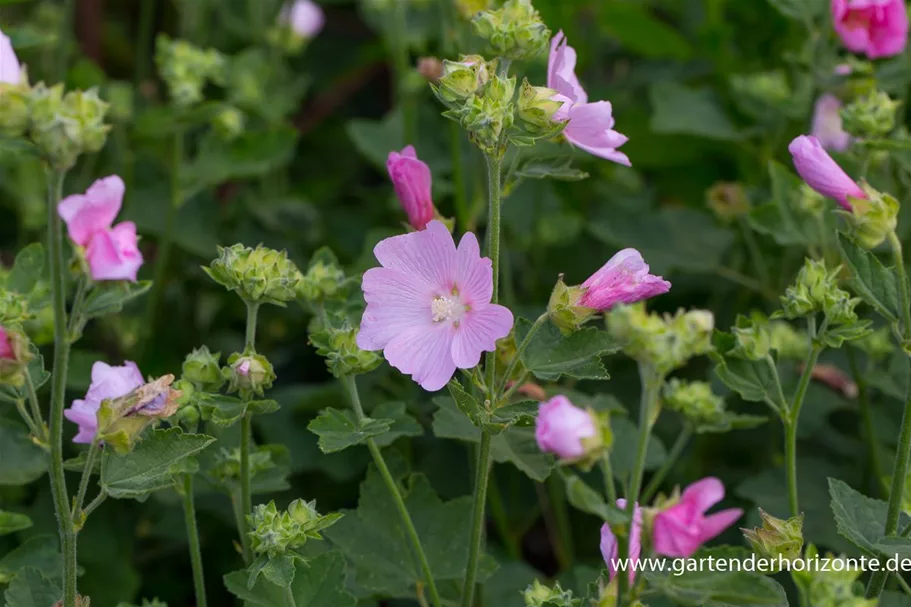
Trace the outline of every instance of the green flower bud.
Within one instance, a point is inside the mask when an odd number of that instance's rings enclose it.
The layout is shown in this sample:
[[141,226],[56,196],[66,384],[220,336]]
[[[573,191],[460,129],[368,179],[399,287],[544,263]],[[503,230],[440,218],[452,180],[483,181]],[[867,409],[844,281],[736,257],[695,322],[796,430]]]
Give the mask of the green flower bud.
[[249,399],[255,396],[262,396],[265,390],[271,388],[276,376],[272,365],[266,357],[249,349],[242,353],[234,353],[228,359],[228,368],[223,371],[229,383],[228,392],[239,392],[242,398]]
[[203,90],[208,82],[222,83],[225,76],[225,58],[215,49],[201,49],[183,40],[173,40],[161,33],[156,40],[156,53],[155,60],[160,74],[168,89],[171,100],[176,106],[185,108],[197,104],[204,99]]
[[711,312],[705,310],[679,311],[674,315],[648,314],[641,303],[628,306],[617,306],[608,313],[608,330],[617,341],[622,344],[624,352],[633,359],[653,366],[658,373],[665,374],[685,364],[690,358],[707,353],[712,349],[711,336],[714,329],[714,318]]
[[381,364],[383,358],[374,352],[362,350],[357,346],[356,340],[359,329],[346,323],[341,327],[324,327],[310,335],[310,341],[317,349],[318,354],[326,357],[326,363],[329,370],[334,376],[339,378],[348,375],[368,373]]
[[759,512],[762,522],[762,527],[751,529],[741,529],[745,538],[750,544],[757,555],[777,562],[780,556],[789,561],[801,558],[804,540],[802,533],[802,527],[804,518],[804,514],[784,520],[778,519],[759,508]]
[[536,137],[553,137],[565,126],[565,122],[558,122],[554,120],[554,115],[563,107],[563,102],[551,99],[558,93],[554,90],[544,87],[531,86],[526,78],[524,79],[519,94],[516,115],[529,136]]
[[779,359],[805,360],[809,349],[808,335],[804,332],[796,330],[790,323],[783,321],[773,321],[768,324],[770,334],[771,348],[776,351]]
[[29,297],[14,291],[4,289],[0,289],[0,325],[4,326],[19,325],[34,318],[34,314],[29,307]]
[[219,137],[224,141],[229,142],[234,140],[245,131],[246,117],[244,113],[238,109],[233,107],[226,107],[217,113],[212,119],[212,125]]
[[255,249],[236,244],[228,248],[218,247],[219,256],[210,266],[202,268],[211,278],[229,290],[237,292],[240,297],[250,304],[269,303],[282,306],[296,298],[303,278],[297,267],[287,256],[285,251],[276,251],[259,245]]
[[27,132],[29,125],[29,90],[23,86],[0,83],[0,135],[11,138],[17,138],[22,136]]
[[567,607],[576,605],[577,601],[574,599],[573,594],[570,590],[563,590],[558,582],[552,588],[547,586],[536,580],[523,592],[526,607]]
[[251,530],[248,534],[251,540],[251,549],[258,554],[267,554],[271,559],[292,549],[301,548],[309,538],[322,540],[320,531],[336,523],[343,515],[338,512],[324,516],[317,512],[314,501],[308,503],[298,499],[291,503],[287,511],[278,511],[273,501],[255,506],[253,512],[246,517]]
[[488,154],[502,155],[505,150],[503,133],[512,127],[514,119],[515,78],[501,78],[495,75],[490,80],[482,95],[470,97],[459,114],[461,124],[469,133],[470,139],[483,151]]
[[182,395],[180,391],[170,388],[174,380],[174,375],[167,375],[143,385],[122,397],[102,401],[97,414],[98,426],[97,439],[112,447],[119,454],[129,453],[135,445],[141,433],[150,425],[161,419],[167,418],[175,414],[179,407],[179,400]]
[[476,15],[472,22],[478,35],[487,42],[492,54],[510,60],[524,60],[533,59],[544,53],[550,41],[550,32],[529,0],[508,0],[498,10],[486,10]]
[[561,274],[551,294],[547,309],[551,322],[559,328],[565,335],[578,330],[586,322],[593,317],[597,310],[578,304],[586,289],[579,286],[567,286],[564,282]]
[[746,216],[749,212],[750,206],[741,183],[717,183],[710,188],[707,193],[707,205],[721,221],[728,223],[740,217]]
[[[807,567],[799,570],[795,569],[791,572],[792,577],[807,599],[807,604],[812,605],[840,607],[875,607],[879,603],[878,599],[863,599],[863,587],[855,582],[864,573],[856,563],[856,558],[853,564],[842,556],[827,554],[826,559],[828,566],[824,568],[818,567]],[[815,560],[818,556],[818,550],[812,544],[807,546],[804,557],[807,560]]]
[[110,105],[110,111],[111,119],[116,122],[123,123],[129,122],[132,119],[134,111],[134,104],[133,87],[129,82],[116,81],[112,81],[106,85],[104,96],[106,100]]
[[771,336],[766,323],[742,316],[738,316],[736,320],[736,326],[731,329],[737,343],[731,353],[735,356],[754,361],[764,359],[771,349]]
[[104,146],[110,126],[103,123],[109,106],[99,98],[96,90],[82,91],[72,91],[64,95],[62,85],[57,85],[49,89],[42,84],[38,84],[32,89],[30,110],[31,114],[29,136],[51,165],[58,170],[67,170],[73,166],[80,154],[97,152]]
[[710,384],[699,381],[688,382],[673,378],[663,387],[663,402],[670,410],[677,411],[696,424],[705,423],[714,423],[720,420],[725,413],[724,400],[713,392]]
[[31,347],[27,336],[18,329],[0,326],[0,365],[0,386],[5,385],[17,388],[23,386],[25,382],[23,371],[27,368],[29,361],[33,359],[35,355]]
[[787,288],[785,295],[781,298],[782,304],[782,315],[787,318],[797,318],[807,316],[821,312],[833,311],[839,314],[845,314],[847,305],[843,301],[851,299],[849,294],[838,287],[837,282],[838,269],[832,272],[828,271],[823,261],[818,261],[807,258],[804,265],[799,272],[795,284]]
[[836,211],[847,219],[850,226],[852,235],[859,245],[868,249],[873,249],[884,241],[888,234],[896,229],[900,204],[893,196],[879,192],[865,183],[861,186],[867,195],[866,199],[848,197],[853,210],[849,211],[840,209]]
[[311,303],[320,303],[332,298],[341,293],[346,280],[346,276],[335,255],[328,247],[323,247],[315,252],[309,263],[307,270],[302,279],[299,288],[299,295]]
[[438,83],[434,88],[436,94],[443,104],[452,107],[461,105],[465,100],[474,95],[484,87],[490,78],[490,69],[483,57],[476,55],[463,55],[458,62],[443,60],[443,71]]
[[858,98],[843,108],[840,113],[843,121],[843,127],[849,134],[861,138],[878,138],[886,136],[894,130],[896,125],[896,111],[902,102],[892,100],[887,93],[880,91],[872,91],[868,94]]
[[220,353],[211,353],[206,345],[198,349],[194,349],[185,359],[182,369],[183,378],[191,383],[197,388],[206,392],[217,392],[225,382],[220,365]]

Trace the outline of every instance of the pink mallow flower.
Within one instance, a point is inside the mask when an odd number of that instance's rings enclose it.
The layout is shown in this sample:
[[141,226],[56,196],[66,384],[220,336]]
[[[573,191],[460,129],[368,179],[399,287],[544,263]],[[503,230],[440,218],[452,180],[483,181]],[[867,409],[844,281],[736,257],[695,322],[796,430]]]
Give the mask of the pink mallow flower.
[[22,69],[9,37],[0,30],[0,83],[5,83],[15,85],[20,84],[22,75]]
[[874,59],[894,56],[902,53],[907,45],[909,24],[905,0],[832,0],[831,5],[834,28],[846,48],[853,52],[866,54],[869,59]]
[[569,121],[562,133],[571,144],[599,157],[627,166],[631,166],[629,158],[617,150],[629,139],[613,129],[615,123],[610,102],[600,101],[589,103],[587,94],[581,85],[575,73],[577,54],[573,47],[569,46],[561,30],[552,40],[548,64],[547,87],[557,91],[557,95],[552,99],[564,102],[552,118],[556,121]]
[[408,145],[400,152],[390,152],[387,159],[387,170],[400,203],[408,216],[409,223],[417,230],[423,230],[429,221],[433,219],[435,212],[431,191],[432,181],[431,172],[427,164],[418,159],[415,149],[412,145]]
[[135,280],[143,259],[138,247],[135,223],[124,222],[112,227],[113,222],[120,210],[125,189],[122,179],[115,175],[95,181],[83,194],[70,195],[58,204],[58,213],[66,223],[70,239],[77,245],[84,248],[92,279],[97,281],[112,280]]
[[[634,508],[633,523],[629,538],[629,548],[627,566],[630,585],[633,584],[636,574],[635,563],[639,559],[641,551],[641,537],[643,521],[642,510],[637,503]],[[609,574],[609,578],[612,582],[617,575],[618,544],[617,539],[608,523],[604,523],[601,529],[600,550]],[[617,506],[622,509],[626,509],[628,502],[624,499],[618,499]]]
[[363,276],[362,287],[367,304],[357,338],[357,345],[364,350],[383,350],[386,361],[429,391],[439,390],[450,380],[457,368],[469,369],[478,365],[482,351],[495,351],[497,340],[507,336],[513,326],[513,315],[507,308],[491,303],[493,289],[491,260],[481,257],[477,239],[473,233],[465,233],[456,249],[453,237],[441,221],[433,220],[428,223],[426,229],[385,239],[376,245],[374,253],[382,267],[369,269]]
[[843,128],[843,122],[839,112],[842,107],[842,102],[835,96],[831,94],[824,94],[818,100],[815,105],[811,131],[812,135],[816,137],[823,149],[844,152],[850,144],[851,137]]
[[598,424],[589,411],[576,407],[566,396],[558,395],[540,404],[536,422],[535,435],[538,446],[541,451],[552,453],[565,460],[573,460],[583,457],[587,451],[584,439],[594,439],[598,434]]
[[97,412],[104,400],[125,396],[145,383],[138,367],[134,362],[128,361],[122,366],[114,366],[98,361],[93,364],[91,376],[91,383],[84,399],[73,401],[70,408],[64,410],[64,416],[70,421],[79,425],[79,431],[72,441],[76,443],[91,443],[98,430]]
[[5,359],[15,360],[16,357],[14,349],[6,330],[4,327],[0,326],[0,358]]
[[801,135],[794,139],[789,146],[795,167],[802,178],[812,189],[824,196],[834,199],[844,208],[849,211],[853,210],[848,197],[866,199],[867,196],[857,183],[847,175],[844,171],[830,156],[816,137]]
[[583,306],[601,311],[607,310],[619,304],[629,304],[668,292],[672,284],[659,276],[651,275],[649,269],[642,256],[636,249],[628,248],[620,251],[580,286],[586,289],[579,302]]
[[705,512],[723,499],[725,492],[722,482],[718,478],[709,477],[693,483],[684,490],[679,502],[658,513],[654,518],[652,541],[655,551],[659,554],[669,557],[687,558],[696,552],[701,545],[720,534],[742,516],[743,511],[737,507],[706,516]]
[[285,23],[300,37],[309,39],[315,37],[323,29],[325,22],[325,16],[323,11],[319,5],[311,0],[296,0],[291,3],[285,5],[280,14],[280,20]]

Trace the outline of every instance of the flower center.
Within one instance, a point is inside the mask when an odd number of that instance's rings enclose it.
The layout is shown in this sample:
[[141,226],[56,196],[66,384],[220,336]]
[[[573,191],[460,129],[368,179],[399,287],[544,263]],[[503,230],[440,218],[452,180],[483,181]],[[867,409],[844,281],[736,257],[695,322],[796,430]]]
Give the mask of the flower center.
[[434,322],[443,322],[447,320],[452,320],[458,323],[465,311],[465,306],[456,298],[445,296],[438,296],[432,300],[431,307],[432,317]]

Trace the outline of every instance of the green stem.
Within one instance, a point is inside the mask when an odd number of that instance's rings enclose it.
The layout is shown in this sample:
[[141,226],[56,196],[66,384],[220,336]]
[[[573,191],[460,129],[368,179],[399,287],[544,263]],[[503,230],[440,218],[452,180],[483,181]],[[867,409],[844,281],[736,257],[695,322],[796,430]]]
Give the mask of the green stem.
[[183,476],[182,497],[186,529],[189,544],[189,548],[194,584],[196,607],[207,607],[203,563],[196,515],[193,477],[190,473]]
[[562,490],[562,481],[558,476],[551,474],[547,481],[549,503],[554,516],[560,553],[560,565],[561,571],[569,571],[573,565],[573,547],[571,522]]
[[648,503],[656,493],[667,474],[676,463],[692,436],[692,428],[687,424],[678,436],[667,457],[661,467],[652,478],[643,493],[641,499],[643,503]]
[[78,521],[88,487],[94,468],[95,461],[100,452],[101,448],[99,441],[96,438],[91,444],[88,450],[84,467],[77,494],[73,503],[72,516],[74,521]]
[[25,406],[25,401],[21,399],[17,399],[15,405],[23,420],[26,424],[32,436],[37,440],[41,440],[41,434],[42,430],[38,427],[36,423],[32,418]]
[[296,607],[296,602],[292,591],[290,586],[284,587],[284,595],[287,607]]
[[107,497],[107,493],[103,490],[82,510],[84,516],[87,518],[91,515],[92,512],[104,502]]
[[815,317],[810,316],[808,320],[809,337],[811,344],[793,401],[786,417],[785,430],[785,456],[790,512],[793,518],[800,514],[798,494],[797,473],[797,437],[799,416],[813,371],[823,346],[815,341],[817,336]]
[[87,291],[88,281],[84,275],[78,280],[76,291],[70,313],[67,332],[70,343],[75,343],[77,339],[76,333],[81,332],[83,327],[79,325],[82,323],[82,309]]
[[745,219],[741,216],[740,223],[742,232],[760,282],[765,287],[770,284],[770,275],[761,250],[750,227],[747,223]]
[[393,0],[394,6],[390,15],[392,20],[390,31],[392,37],[389,41],[390,50],[393,54],[393,60],[396,83],[397,99],[398,104],[402,111],[403,129],[402,135],[404,144],[411,144],[415,143],[417,124],[414,100],[407,82],[410,69],[407,21],[407,0]]
[[[252,512],[252,476],[250,462],[252,443],[252,413],[245,412],[241,421],[240,470],[240,511],[237,517],[238,528],[241,538],[245,563],[249,564],[252,560],[252,554],[248,532],[246,516]],[[259,304],[251,302],[245,302],[247,310],[247,317],[245,333],[245,351],[255,351],[256,332]]]
[[[894,535],[898,527],[904,493],[908,465],[909,453],[911,453],[911,384],[909,384],[904,407],[893,471],[887,514],[883,533],[887,537]],[[903,321],[902,336],[905,343],[911,342],[911,291],[904,262],[901,243],[896,234],[892,231],[888,237],[895,263],[895,270],[899,277],[900,303]],[[878,598],[886,585],[888,574],[880,558],[881,569],[872,575],[866,589],[866,598]]]
[[894,573],[893,575],[896,580],[903,591],[907,596],[911,596],[911,589],[900,573]]
[[850,370],[857,388],[857,394],[864,425],[864,436],[869,452],[869,465],[874,477],[874,486],[877,493],[884,492],[883,481],[885,474],[876,439],[875,429],[873,424],[872,411],[867,390],[866,381],[857,364],[855,348],[850,343],[846,343],[845,348]]
[[535,321],[522,341],[517,347],[515,354],[506,369],[501,380],[496,393],[499,394],[503,392],[508,381],[520,360],[521,356],[530,344],[537,331],[541,328],[548,318],[548,314],[544,313]]
[[66,268],[63,257],[63,242],[61,221],[57,208],[62,195],[65,172],[52,170],[49,174],[48,223],[48,251],[54,324],[54,351],[49,418],[50,448],[51,453],[50,472],[51,487],[59,529],[63,562],[63,607],[75,607],[77,582],[76,535],[71,514],[64,472],[62,436],[63,432],[63,415],[70,346],[67,334],[67,321],[65,283]]
[[452,177],[454,184],[454,205],[458,226],[463,233],[472,230],[472,219],[467,196],[467,191],[462,163],[462,132],[458,122],[450,121],[450,141],[452,168]]
[[784,416],[787,403],[781,383],[777,365],[771,354],[767,354],[765,359],[774,380],[776,386],[778,401],[773,408],[779,416]]
[[605,451],[600,460],[602,474],[604,478],[605,492],[610,504],[616,504],[617,498],[617,494],[609,451]]
[[512,531],[510,527],[509,519],[504,505],[502,496],[495,478],[489,482],[489,501],[491,514],[498,533],[504,544],[511,559],[516,561],[521,560],[521,551],[518,539]]
[[[138,90],[142,84],[148,77],[151,65],[150,56],[151,52],[156,0],[141,0],[139,28],[137,35],[137,42],[134,71],[135,75],[135,85]],[[138,97],[142,100],[142,94]]]
[[[420,564],[431,600],[434,607],[441,607],[442,603],[425,553],[419,537],[398,485],[389,470],[379,448],[372,438],[368,438],[366,443],[376,466],[395,504],[414,552]],[[342,379],[356,417],[359,423],[365,418],[354,375],[347,375]]]
[[472,607],[478,566],[480,557],[484,526],[484,511],[491,460],[491,433],[482,430],[478,453],[471,524],[469,542],[469,560],[463,587],[461,607]]
[[259,303],[245,302],[247,310],[245,337],[245,349],[254,350],[255,352],[255,346],[257,326],[258,317]]
[[73,18],[75,0],[64,0],[61,14],[60,29],[60,38],[58,41],[59,56],[57,66],[56,82],[63,82],[66,77],[69,58],[70,45],[72,40]]

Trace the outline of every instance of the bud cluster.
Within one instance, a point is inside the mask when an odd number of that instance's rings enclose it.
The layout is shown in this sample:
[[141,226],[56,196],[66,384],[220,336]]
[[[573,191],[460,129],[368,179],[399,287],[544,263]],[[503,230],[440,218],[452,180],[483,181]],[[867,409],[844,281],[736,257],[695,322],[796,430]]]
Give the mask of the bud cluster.
[[326,357],[326,364],[330,372],[336,377],[367,373],[379,366],[383,359],[377,352],[363,350],[359,348],[356,342],[359,329],[345,322],[341,327],[327,326],[310,334],[310,342],[317,347],[317,353]]
[[319,540],[323,538],[319,532],[337,522],[343,516],[340,512],[320,516],[315,507],[315,501],[308,502],[298,499],[290,504],[286,511],[278,511],[274,501],[256,505],[252,513],[246,516],[251,530],[249,534],[253,551],[259,554],[265,554],[272,558],[283,554],[289,550],[299,548],[310,538]]
[[713,393],[711,386],[707,382],[697,381],[689,382],[674,378],[664,385],[663,394],[663,402],[670,410],[677,411],[696,424],[712,424],[721,420],[725,414],[724,400],[719,396]]
[[692,357],[708,353],[712,349],[711,338],[714,328],[714,318],[711,312],[704,310],[679,311],[673,315],[661,315],[647,312],[642,304],[619,306],[610,311],[607,317],[609,331],[623,346],[624,352],[632,358],[650,365],[660,374],[665,374],[683,365]]
[[731,329],[735,340],[735,345],[731,353],[732,355],[749,360],[755,361],[763,359],[767,356],[772,348],[772,340],[767,321],[763,318],[750,318],[738,315],[735,326]]
[[174,40],[163,34],[156,39],[156,53],[155,60],[161,76],[167,87],[171,100],[176,106],[184,108],[194,105],[202,101],[204,87],[210,82],[221,84],[225,76],[225,58],[215,49],[201,49],[184,40]]
[[572,591],[562,589],[559,583],[555,583],[553,587],[546,586],[536,579],[523,593],[526,607],[573,607],[579,603],[574,597]]
[[237,292],[240,297],[250,304],[270,303],[281,306],[297,298],[302,284],[303,277],[297,267],[288,257],[286,251],[276,251],[259,245],[254,249],[238,243],[227,248],[218,247],[219,257],[212,262],[210,266],[202,268],[211,278],[229,290]]
[[96,90],[64,92],[62,83],[49,88],[40,82],[29,92],[28,115],[28,136],[55,170],[63,171],[72,168],[80,154],[97,152],[104,146],[110,126],[103,123],[110,105],[100,99]]
[[882,91],[875,90],[856,99],[841,110],[841,115],[844,129],[853,136],[860,138],[876,138],[885,137],[895,129],[896,123],[896,112],[901,103],[890,98],[888,94]]
[[[216,456],[215,463],[209,472],[213,478],[223,485],[232,485],[240,479],[241,468],[240,459],[240,448],[229,449],[221,449]],[[276,463],[273,459],[273,452],[265,447],[259,447],[250,454],[249,461],[251,477],[255,478],[258,474],[276,467]]]
[[814,315],[823,312],[831,324],[844,324],[856,322],[857,316],[854,309],[860,300],[852,297],[848,292],[839,288],[837,278],[840,267],[829,273],[824,262],[807,258],[797,277],[795,284],[788,287],[782,299],[782,311],[775,314],[790,319]]
[[500,9],[482,11],[475,16],[472,22],[478,35],[486,41],[492,54],[510,60],[526,60],[533,59],[544,53],[550,40],[550,32],[529,0],[507,0]]
[[861,186],[867,198],[860,198],[848,197],[851,207],[850,211],[842,209],[835,211],[846,218],[851,228],[851,234],[860,246],[869,249],[874,248],[883,242],[888,235],[896,229],[900,202],[889,194],[879,192],[864,182]]
[[26,81],[15,84],[0,82],[0,136],[9,137],[19,137],[27,131],[29,126],[29,116],[30,90]]
[[778,562],[780,556],[789,561],[801,558],[804,540],[802,530],[804,514],[786,520],[775,518],[759,508],[759,514],[762,521],[762,527],[751,529],[742,529],[743,534],[752,547],[754,552],[759,556]]
[[315,252],[309,263],[307,270],[302,279],[299,290],[304,299],[312,303],[320,303],[333,298],[342,292],[347,279],[343,269],[335,256],[329,248],[323,247]]
[[768,323],[768,329],[770,334],[771,348],[775,350],[779,359],[784,358],[798,360],[805,360],[809,347],[809,342],[808,335],[804,332],[796,330],[791,324],[785,321],[772,321]]

